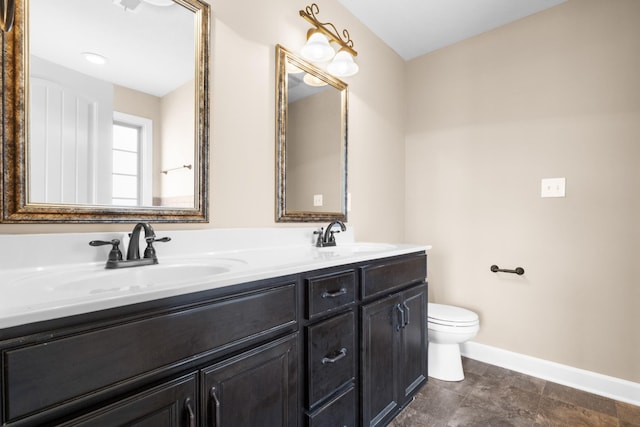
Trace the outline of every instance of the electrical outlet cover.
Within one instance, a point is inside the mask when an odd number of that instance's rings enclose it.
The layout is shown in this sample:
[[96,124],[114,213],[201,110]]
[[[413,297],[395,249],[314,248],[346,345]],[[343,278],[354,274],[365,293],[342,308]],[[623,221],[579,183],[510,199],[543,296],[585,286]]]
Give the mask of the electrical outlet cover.
[[541,198],[556,197],[565,197],[565,190],[566,180],[563,176],[562,178],[549,178],[541,180]]

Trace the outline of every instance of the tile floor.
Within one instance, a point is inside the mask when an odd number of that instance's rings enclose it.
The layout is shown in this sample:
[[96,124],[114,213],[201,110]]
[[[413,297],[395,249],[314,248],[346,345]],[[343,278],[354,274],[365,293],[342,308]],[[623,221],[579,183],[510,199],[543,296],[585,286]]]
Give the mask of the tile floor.
[[429,382],[418,394],[415,400],[396,417],[389,427],[453,427],[462,426],[495,427],[519,426],[535,427],[640,427],[640,407],[616,401],[564,386],[470,359],[463,358],[465,373],[465,380],[461,382],[447,382],[429,378]]

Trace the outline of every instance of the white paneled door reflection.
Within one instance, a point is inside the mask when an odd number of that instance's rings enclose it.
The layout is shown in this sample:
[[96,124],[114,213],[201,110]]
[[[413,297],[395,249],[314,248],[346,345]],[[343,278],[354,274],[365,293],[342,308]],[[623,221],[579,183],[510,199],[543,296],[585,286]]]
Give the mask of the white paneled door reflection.
[[[100,96],[86,95],[87,91],[84,87],[71,87],[55,81],[30,76],[30,106],[28,164],[29,172],[28,177],[29,203],[63,204],[109,204],[111,196],[110,174],[111,166],[111,157],[103,155],[111,152],[111,101]],[[99,179],[103,173],[108,173],[108,180]]]
[[49,81],[31,78],[31,114],[29,163],[30,167],[30,202],[85,204],[92,202],[92,193],[93,179],[91,171],[92,150],[95,143],[93,119],[96,107],[95,102],[70,89]]

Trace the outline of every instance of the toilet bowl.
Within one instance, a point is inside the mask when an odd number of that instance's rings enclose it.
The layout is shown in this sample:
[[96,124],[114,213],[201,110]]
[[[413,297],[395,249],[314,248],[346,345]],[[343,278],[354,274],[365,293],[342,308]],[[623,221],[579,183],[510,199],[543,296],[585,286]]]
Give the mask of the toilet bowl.
[[460,350],[460,344],[474,338],[479,330],[479,319],[477,314],[472,311],[463,308],[442,304],[428,303],[428,339],[429,343],[428,354],[428,376],[445,381],[460,381],[464,379]]

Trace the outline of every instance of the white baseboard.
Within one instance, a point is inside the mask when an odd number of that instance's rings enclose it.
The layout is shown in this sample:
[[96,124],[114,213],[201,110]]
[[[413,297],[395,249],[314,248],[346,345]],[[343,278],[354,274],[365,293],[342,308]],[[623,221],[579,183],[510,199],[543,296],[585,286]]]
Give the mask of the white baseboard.
[[616,400],[640,406],[640,383],[633,382],[572,367],[486,345],[473,342],[467,342],[461,345],[461,353],[466,357],[560,384]]

